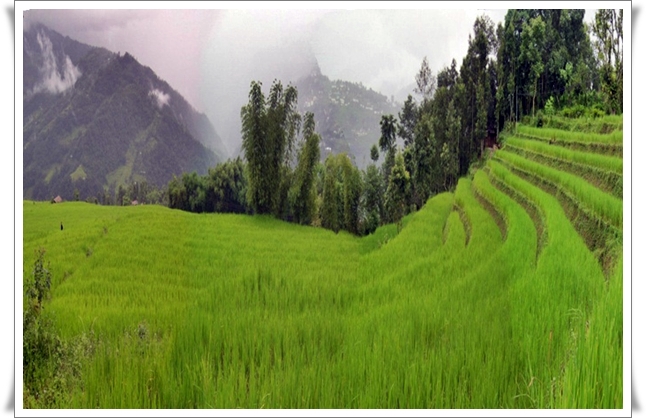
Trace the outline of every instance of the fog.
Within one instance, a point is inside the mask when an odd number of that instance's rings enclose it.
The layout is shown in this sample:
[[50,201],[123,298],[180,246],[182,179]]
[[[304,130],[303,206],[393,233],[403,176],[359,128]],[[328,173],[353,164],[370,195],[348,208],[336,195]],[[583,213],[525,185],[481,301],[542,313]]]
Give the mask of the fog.
[[36,85],[33,90],[27,93],[31,94],[46,91],[52,93],[60,93],[65,91],[72,87],[81,74],[80,70],[74,65],[68,56],[65,56],[65,63],[62,69],[62,73],[59,73],[56,64],[56,59],[53,50],[53,46],[50,39],[45,35],[38,33],[37,39],[42,55],[41,82]]
[[[331,3],[336,7],[343,5],[349,9],[313,10],[309,3],[296,3],[301,9],[256,9],[252,7],[267,7],[260,3],[230,3],[236,10],[32,10],[24,13],[24,25],[37,20],[64,35],[88,44],[105,47],[115,52],[129,52],[141,63],[150,67],[200,111],[207,115],[230,150],[238,150],[240,141],[240,108],[246,103],[250,81],[260,80],[266,93],[274,79],[294,83],[309,72],[317,61],[323,74],[331,78],[357,82],[401,101],[412,91],[415,75],[426,55],[434,74],[455,59],[459,66],[467,51],[469,37],[476,17],[486,13],[496,24],[503,21],[506,10],[492,8],[488,2],[453,3],[398,3],[378,3],[383,9],[361,9],[371,4],[357,3]],[[163,3],[172,7],[182,7],[182,3]],[[79,7],[95,7],[90,3],[79,3]],[[492,3],[498,7],[509,3]],[[282,2],[283,7],[296,7]]]

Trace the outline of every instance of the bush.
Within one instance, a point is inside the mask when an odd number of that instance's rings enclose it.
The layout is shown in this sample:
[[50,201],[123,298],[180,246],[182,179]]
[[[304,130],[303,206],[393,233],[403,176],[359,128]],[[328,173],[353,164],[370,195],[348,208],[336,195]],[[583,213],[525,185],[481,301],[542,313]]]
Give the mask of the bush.
[[555,113],[554,98],[555,97],[551,96],[550,97],[547,101],[544,108],[545,112],[546,115],[552,117]]
[[536,127],[542,127],[544,122],[543,117],[543,113],[540,109],[537,113],[536,120]]
[[562,116],[566,117],[567,118],[578,118],[584,116],[586,112],[586,108],[582,105],[578,104],[572,107],[568,107],[564,108],[561,112]]
[[23,335],[23,408],[57,408],[66,406],[65,399],[74,384],[80,380],[82,359],[92,354],[96,343],[93,332],[83,334],[69,342],[62,341],[58,334],[53,316],[44,310],[44,304],[50,297],[51,278],[50,265],[44,261],[45,249],[39,248],[36,252],[36,258],[31,278],[27,279],[24,284]]

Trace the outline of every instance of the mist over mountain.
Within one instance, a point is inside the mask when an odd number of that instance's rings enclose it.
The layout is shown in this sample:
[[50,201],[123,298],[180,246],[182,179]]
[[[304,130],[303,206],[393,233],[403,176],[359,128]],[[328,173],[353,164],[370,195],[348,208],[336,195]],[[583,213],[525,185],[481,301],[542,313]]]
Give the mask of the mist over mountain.
[[367,166],[370,161],[370,149],[373,144],[377,144],[381,135],[379,122],[383,114],[396,114],[402,105],[382,94],[364,86],[360,83],[355,83],[339,80],[330,80],[327,76],[323,75],[317,64],[307,76],[300,79],[296,84],[298,91],[298,109],[303,113],[307,111],[314,113],[317,131],[321,137],[321,159],[324,160],[328,154],[348,153],[358,167],[363,168]]
[[31,24],[23,34],[24,48],[23,111],[24,198],[47,199],[59,194],[64,198],[71,199],[76,188],[83,199],[107,189],[113,190],[122,184],[144,181],[162,187],[175,175],[195,171],[202,174],[230,155],[207,116],[197,111],[178,93],[149,68],[142,65],[129,53],[116,53],[84,44],[63,36],[41,24]]

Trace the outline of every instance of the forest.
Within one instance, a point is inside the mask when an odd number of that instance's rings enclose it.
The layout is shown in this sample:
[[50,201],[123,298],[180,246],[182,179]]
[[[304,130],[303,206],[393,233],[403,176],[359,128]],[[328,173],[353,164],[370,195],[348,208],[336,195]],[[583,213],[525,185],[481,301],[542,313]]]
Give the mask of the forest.
[[260,82],[251,82],[248,104],[241,111],[244,158],[227,161],[210,170],[207,176],[186,173],[170,182],[166,191],[169,207],[195,212],[269,213],[280,219],[363,235],[372,232],[380,225],[399,221],[407,214],[420,208],[431,196],[454,188],[459,178],[481,159],[487,146],[497,145],[498,133],[522,120],[540,127],[547,123],[558,124],[558,118],[596,118],[623,113],[623,10],[597,10],[592,26],[584,22],[584,10],[509,9],[502,24],[496,26],[486,14],[478,17],[469,36],[468,51],[459,68],[455,59],[446,67],[434,72],[425,56],[415,77],[416,87],[397,115],[383,115],[380,122],[381,134],[371,150],[372,163],[364,170],[359,170],[347,154],[331,155],[320,163],[319,138],[311,115],[300,115],[296,110],[298,90],[275,79],[266,98]]

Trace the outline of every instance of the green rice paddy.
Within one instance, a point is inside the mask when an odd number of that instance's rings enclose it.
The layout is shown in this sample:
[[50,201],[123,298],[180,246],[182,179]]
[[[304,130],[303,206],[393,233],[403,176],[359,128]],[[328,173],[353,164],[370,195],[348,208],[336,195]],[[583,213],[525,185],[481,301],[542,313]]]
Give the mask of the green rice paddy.
[[[502,149],[471,178],[461,178],[455,191],[433,196],[421,210],[408,216],[400,233],[390,224],[363,238],[313,227],[294,225],[263,216],[187,213],[158,206],[106,207],[77,202],[56,203],[23,202],[23,276],[30,276],[36,248],[45,247],[53,276],[51,301],[47,305],[63,340],[90,333],[98,338],[92,353],[83,359],[81,382],[60,400],[61,408],[521,408],[623,408],[622,261],[620,257],[607,274],[555,196],[510,169],[522,170],[567,190],[577,200],[615,228],[622,229],[622,201],[573,175]],[[572,160],[596,158],[559,150],[558,157]],[[531,217],[518,195],[539,209]],[[513,146],[520,148],[526,140],[517,139]]]

